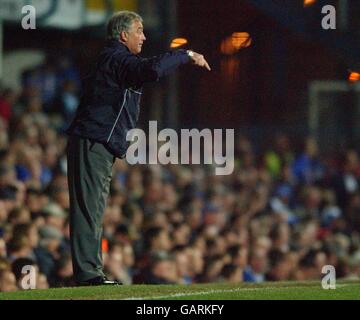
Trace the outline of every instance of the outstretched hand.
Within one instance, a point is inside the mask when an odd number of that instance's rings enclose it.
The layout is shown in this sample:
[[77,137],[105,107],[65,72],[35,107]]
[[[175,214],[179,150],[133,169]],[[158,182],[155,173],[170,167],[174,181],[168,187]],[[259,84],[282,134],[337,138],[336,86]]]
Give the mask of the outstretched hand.
[[208,63],[205,59],[203,55],[193,51],[192,50],[193,54],[191,57],[193,64],[197,65],[197,66],[205,68],[209,71],[211,71],[211,69]]

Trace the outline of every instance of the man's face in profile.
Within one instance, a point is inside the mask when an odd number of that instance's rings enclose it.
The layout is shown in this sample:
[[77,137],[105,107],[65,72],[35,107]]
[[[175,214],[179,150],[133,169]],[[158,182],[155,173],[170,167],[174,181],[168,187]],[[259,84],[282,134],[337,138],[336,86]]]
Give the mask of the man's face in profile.
[[144,34],[143,26],[141,22],[137,20],[134,20],[128,32],[125,32],[125,35],[126,36],[122,37],[123,42],[133,54],[138,54],[141,52],[143,43],[146,39],[145,35]]

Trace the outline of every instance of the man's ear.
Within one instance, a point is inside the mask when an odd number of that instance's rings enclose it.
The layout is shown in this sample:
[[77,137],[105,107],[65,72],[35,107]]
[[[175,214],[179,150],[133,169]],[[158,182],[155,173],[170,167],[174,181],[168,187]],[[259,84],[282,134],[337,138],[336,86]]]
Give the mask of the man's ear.
[[128,40],[128,36],[126,31],[122,31],[120,34],[120,41],[122,42],[126,42]]

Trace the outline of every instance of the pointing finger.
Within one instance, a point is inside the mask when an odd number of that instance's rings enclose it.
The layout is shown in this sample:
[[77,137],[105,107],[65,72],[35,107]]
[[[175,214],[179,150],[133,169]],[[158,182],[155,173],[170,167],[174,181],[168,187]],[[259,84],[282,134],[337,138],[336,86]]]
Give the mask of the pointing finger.
[[208,63],[205,61],[205,66],[208,71],[211,71],[211,69]]

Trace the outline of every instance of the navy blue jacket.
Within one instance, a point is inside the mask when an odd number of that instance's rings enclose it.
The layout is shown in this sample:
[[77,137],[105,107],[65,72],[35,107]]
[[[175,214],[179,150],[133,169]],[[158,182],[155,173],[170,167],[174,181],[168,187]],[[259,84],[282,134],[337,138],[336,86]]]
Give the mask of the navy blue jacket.
[[145,59],[131,53],[126,46],[115,40],[107,42],[91,72],[83,81],[83,93],[74,119],[66,132],[70,135],[75,135],[93,140],[104,144],[113,155],[120,158],[124,158],[129,144],[126,140],[127,132],[136,127],[140,110],[140,102],[143,83],[155,81],[175,70],[178,66],[188,63],[190,59],[185,50],[179,49],[151,58]]

